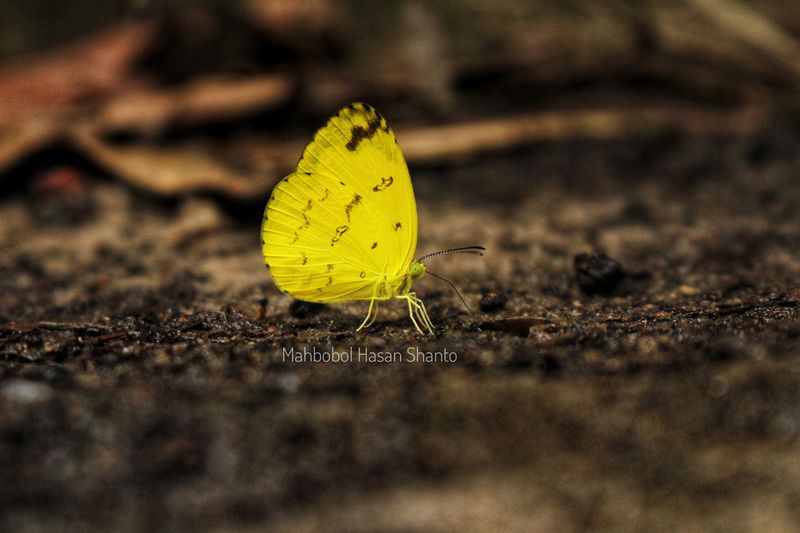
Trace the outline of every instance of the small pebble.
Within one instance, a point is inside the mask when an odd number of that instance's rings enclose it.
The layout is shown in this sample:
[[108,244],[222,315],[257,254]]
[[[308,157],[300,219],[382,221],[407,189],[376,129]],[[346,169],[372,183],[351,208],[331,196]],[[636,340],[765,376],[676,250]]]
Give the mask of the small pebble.
[[579,253],[574,258],[574,266],[578,285],[583,292],[588,295],[599,294],[607,295],[613,292],[625,275],[624,271],[620,263],[601,252]]
[[268,301],[267,297],[263,297],[258,300],[259,309],[258,307],[258,312],[256,320],[261,322],[266,317]]
[[496,291],[488,290],[483,290],[479,306],[481,311],[486,312],[492,312],[501,309],[506,305],[507,299],[504,294]]
[[48,400],[52,395],[52,390],[50,386],[45,384],[24,379],[11,379],[0,385],[0,396],[6,401],[22,404],[29,404],[42,402]]
[[686,285],[684,284],[679,287],[679,292],[683,295],[689,296],[696,295],[699,291],[698,289],[692,286]]
[[296,393],[299,389],[301,384],[301,380],[297,374],[291,373],[289,374],[283,374],[278,377],[278,386],[284,391],[291,394]]

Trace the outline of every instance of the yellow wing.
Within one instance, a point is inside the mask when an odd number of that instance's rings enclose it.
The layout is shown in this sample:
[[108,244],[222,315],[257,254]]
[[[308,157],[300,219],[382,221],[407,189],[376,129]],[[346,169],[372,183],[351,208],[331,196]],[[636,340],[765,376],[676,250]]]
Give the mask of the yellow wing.
[[415,200],[407,167],[394,135],[384,118],[367,104],[351,104],[341,110],[320,129],[304,151],[296,170],[276,186],[267,205],[262,226],[262,252],[278,288],[297,298],[310,301],[329,302],[392,297],[377,291],[384,279],[394,279],[406,273],[415,253],[417,234],[417,218]]

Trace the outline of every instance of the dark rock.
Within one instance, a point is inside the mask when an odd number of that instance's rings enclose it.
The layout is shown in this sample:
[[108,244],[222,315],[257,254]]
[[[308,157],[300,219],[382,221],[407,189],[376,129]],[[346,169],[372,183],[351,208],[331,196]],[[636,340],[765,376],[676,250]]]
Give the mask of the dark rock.
[[483,290],[481,299],[479,305],[481,311],[486,312],[491,312],[501,309],[506,306],[507,299],[504,293],[491,290]]
[[580,253],[574,257],[574,266],[576,274],[576,280],[582,292],[589,295],[598,294],[606,295],[611,294],[626,275],[620,263],[601,252]]

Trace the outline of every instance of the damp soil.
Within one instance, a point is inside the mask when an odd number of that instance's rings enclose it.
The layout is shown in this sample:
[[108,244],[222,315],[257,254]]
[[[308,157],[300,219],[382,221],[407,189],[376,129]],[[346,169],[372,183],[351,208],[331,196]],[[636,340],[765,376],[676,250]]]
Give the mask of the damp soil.
[[[453,168],[412,168],[420,218],[418,254],[453,246],[484,245],[486,256],[441,256],[427,262],[430,270],[453,281],[474,311],[470,315],[450,287],[429,276],[414,284],[438,330],[433,337],[416,333],[401,302],[385,305],[370,331],[354,333],[367,310],[361,302],[322,307],[296,303],[275,288],[260,256],[258,231],[264,199],[242,204],[202,195],[162,201],[90,172],[80,186],[56,194],[19,186],[0,200],[0,496],[1,528],[8,531],[60,530],[381,531],[675,530],[768,531],[800,529],[800,208],[800,136],[782,129],[760,139],[662,137],[655,139],[541,144],[515,153],[477,157]],[[402,361],[311,362],[287,359],[289,351],[401,353]]]

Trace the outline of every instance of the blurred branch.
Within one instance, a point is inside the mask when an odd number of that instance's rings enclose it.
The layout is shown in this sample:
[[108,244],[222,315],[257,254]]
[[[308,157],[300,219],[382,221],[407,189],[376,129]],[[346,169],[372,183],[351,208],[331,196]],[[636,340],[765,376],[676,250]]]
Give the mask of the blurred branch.
[[697,135],[749,135],[762,130],[767,122],[766,117],[745,109],[732,113],[682,109],[643,109],[619,111],[579,111],[549,112],[434,127],[398,131],[398,138],[409,163],[439,163],[462,159],[487,151],[504,150],[537,142],[552,141],[563,141],[578,138],[605,140],[628,136],[655,136],[675,131]]
[[148,137],[173,127],[196,125],[221,120],[232,120],[275,107],[287,101],[295,89],[293,81],[287,76],[266,74],[240,79],[214,78],[203,78],[176,89],[144,89],[125,94],[111,101],[102,109],[94,125],[98,133],[136,133]]
[[790,72],[794,74],[795,78],[800,79],[800,44],[794,37],[754,9],[740,2],[732,0],[690,0],[693,5],[720,28],[735,37],[739,41],[750,45],[769,56],[774,63],[782,66]]

